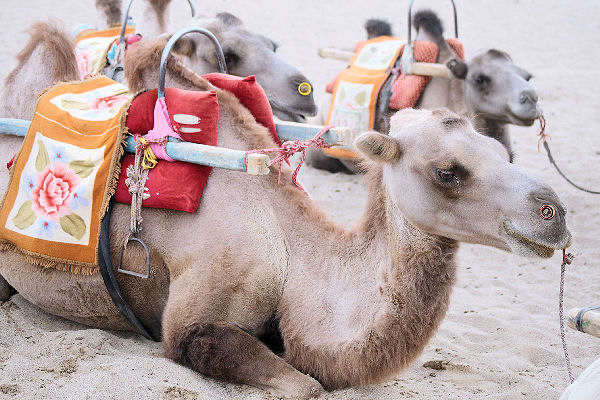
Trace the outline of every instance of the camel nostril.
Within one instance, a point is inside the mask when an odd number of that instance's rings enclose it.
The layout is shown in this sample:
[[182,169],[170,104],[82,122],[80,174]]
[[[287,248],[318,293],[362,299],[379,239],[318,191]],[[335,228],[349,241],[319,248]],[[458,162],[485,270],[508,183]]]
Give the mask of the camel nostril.
[[520,103],[523,104],[527,102],[528,100],[526,96],[522,94],[521,93],[520,99]]
[[520,96],[519,100],[521,104],[526,104],[524,103],[530,102],[534,104],[538,102],[538,98],[537,94],[533,91],[525,91],[520,94]]

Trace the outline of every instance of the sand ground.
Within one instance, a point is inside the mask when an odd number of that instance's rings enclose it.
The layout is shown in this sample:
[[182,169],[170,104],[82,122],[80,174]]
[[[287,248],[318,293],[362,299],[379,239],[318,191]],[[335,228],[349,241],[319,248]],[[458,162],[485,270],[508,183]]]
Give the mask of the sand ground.
[[[391,381],[373,386],[336,391],[323,396],[329,399],[557,399],[568,383],[558,328],[558,297],[561,258],[558,253],[550,260],[528,259],[480,246],[463,245],[458,253],[459,273],[449,312],[434,339],[415,363]],[[241,385],[230,385],[200,376],[161,357],[161,346],[133,334],[96,330],[46,314],[17,295],[0,306],[0,399],[55,399],[259,399],[267,397],[264,392]],[[600,2],[586,1],[574,3],[555,0],[464,0],[458,1],[459,33],[468,55],[482,48],[495,47],[509,52],[517,64],[531,71],[547,119],[552,149],[563,170],[578,183],[600,190],[600,51]],[[383,17],[392,22],[396,33],[405,37],[408,1],[327,1],[307,0],[302,2],[225,0],[217,2],[195,1],[198,8],[207,13],[228,11],[242,17],[249,28],[275,39],[280,45],[280,54],[312,79],[318,101],[328,80],[344,66],[340,61],[319,59],[315,51],[322,46],[350,47],[365,36],[361,25],[369,17]],[[552,185],[569,208],[568,222],[575,239],[571,251],[577,257],[566,273],[565,309],[600,304],[600,197],[578,191],[563,181],[536,147],[536,127],[510,129],[517,154],[516,163]],[[13,57],[27,40],[26,27],[34,21],[54,17],[64,20],[67,26],[94,21],[93,1],[0,0],[0,78],[4,78],[15,65]],[[333,218],[347,226],[360,217],[366,198],[360,177],[326,173],[304,167],[300,176],[317,202],[330,212]],[[566,337],[575,375],[600,356],[600,340],[568,329]],[[425,6],[437,10],[451,32],[451,13],[448,1],[416,1],[415,10]],[[173,0],[174,27],[184,25],[189,11],[184,1]],[[441,359],[447,365],[444,371],[423,367],[424,362]],[[140,11],[134,4],[134,15]]]

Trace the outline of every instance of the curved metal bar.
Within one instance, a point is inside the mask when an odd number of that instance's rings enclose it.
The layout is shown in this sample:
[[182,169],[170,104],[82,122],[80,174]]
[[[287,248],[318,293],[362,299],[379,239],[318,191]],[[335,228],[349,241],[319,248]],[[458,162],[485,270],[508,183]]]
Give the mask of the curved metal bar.
[[[412,44],[412,7],[414,0],[410,0],[408,10],[408,30],[407,41],[411,46]],[[454,0],[450,0],[452,4],[454,16],[454,29],[455,37],[458,38],[457,14],[456,6]]]
[[119,43],[121,44],[125,43],[125,35],[127,24],[128,19],[129,17],[129,13],[133,0],[129,0],[124,14],[123,17],[121,26],[120,39]]
[[192,18],[194,18],[196,15],[196,10],[194,5],[192,1],[193,0],[188,0],[188,2],[190,6]]
[[190,27],[192,28],[184,28],[175,33],[169,40],[162,52],[160,65],[158,89],[158,98],[164,97],[166,68],[169,53],[176,41],[186,34],[194,32],[202,33],[210,39],[215,49],[221,73],[227,74],[227,68],[223,52],[220,44],[216,37],[211,32],[206,29],[202,28]]

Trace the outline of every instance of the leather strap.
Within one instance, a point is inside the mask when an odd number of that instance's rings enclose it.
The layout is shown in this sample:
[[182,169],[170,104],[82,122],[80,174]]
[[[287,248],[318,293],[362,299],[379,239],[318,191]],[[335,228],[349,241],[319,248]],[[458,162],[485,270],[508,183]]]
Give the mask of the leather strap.
[[103,219],[101,226],[98,255],[99,265],[101,274],[106,287],[113,302],[119,311],[134,328],[134,330],[150,340],[159,341],[150,334],[137,317],[122,294],[117,280],[115,275],[110,252],[110,220],[114,204],[114,197],[110,202],[109,208]]

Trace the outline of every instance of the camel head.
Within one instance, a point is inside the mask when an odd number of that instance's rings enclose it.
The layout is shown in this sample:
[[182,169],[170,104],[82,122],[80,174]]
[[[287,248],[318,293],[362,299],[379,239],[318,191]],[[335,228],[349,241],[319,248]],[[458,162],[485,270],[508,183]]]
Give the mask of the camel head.
[[451,60],[448,65],[450,69],[458,79],[464,79],[465,85],[465,98],[467,106],[472,113],[501,122],[524,126],[531,126],[540,115],[540,111],[537,105],[538,95],[529,81],[532,75],[525,70],[515,65],[509,55],[502,51],[491,49],[477,54],[467,63]]
[[[241,20],[229,13],[220,13],[214,18],[208,18],[204,16],[197,16],[188,25],[206,28],[216,36],[222,46],[229,74],[244,77],[253,75],[265,91],[272,107],[274,115],[283,120],[302,122],[306,116],[312,116],[316,114],[316,107],[312,92],[312,86],[306,77],[296,68],[288,64],[276,54],[277,46],[273,41],[259,34],[246,30]],[[175,51],[187,57],[190,67],[196,72],[200,74],[219,71],[219,69],[213,46],[205,37],[198,35],[188,35],[178,41]]]
[[469,120],[446,110],[421,110],[405,109],[392,116],[389,136],[373,132],[366,133],[357,138],[356,145],[366,157],[382,165],[384,185],[393,210],[398,210],[407,221],[424,232],[463,242],[487,245],[526,256],[551,257],[556,249],[562,249],[571,245],[571,235],[566,225],[566,209],[554,191],[546,184],[510,162],[508,152],[498,141],[475,132]]

